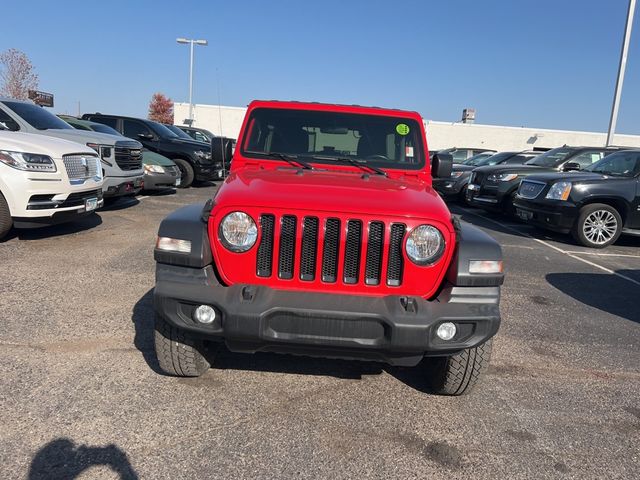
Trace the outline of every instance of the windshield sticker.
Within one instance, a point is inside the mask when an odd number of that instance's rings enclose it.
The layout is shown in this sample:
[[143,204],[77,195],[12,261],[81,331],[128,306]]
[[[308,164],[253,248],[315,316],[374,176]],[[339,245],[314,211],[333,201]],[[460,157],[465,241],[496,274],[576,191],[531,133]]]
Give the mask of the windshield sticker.
[[403,123],[401,123],[396,126],[396,130],[398,134],[404,136],[408,134],[409,134],[410,130],[409,126]]
[[408,158],[413,158],[414,156],[414,148],[409,146],[405,147],[405,156]]

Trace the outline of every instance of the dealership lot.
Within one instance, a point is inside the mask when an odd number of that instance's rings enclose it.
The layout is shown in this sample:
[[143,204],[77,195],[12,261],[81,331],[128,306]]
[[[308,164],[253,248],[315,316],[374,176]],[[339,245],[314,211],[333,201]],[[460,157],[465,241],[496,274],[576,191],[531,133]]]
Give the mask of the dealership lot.
[[160,219],[181,205],[207,200],[217,186],[208,186],[119,202],[79,223],[20,233],[2,244],[0,311],[3,315],[0,356],[4,370],[0,392],[0,462],[4,478],[59,478],[85,471],[86,478],[114,478],[113,470],[125,478],[280,478],[541,478],[635,478],[640,470],[640,349],[640,238],[625,237],[604,252],[578,247],[566,236],[551,234],[474,209],[453,207],[454,213],[486,230],[503,244],[507,274],[501,309],[504,321],[495,342],[491,372],[470,396],[456,398],[429,396],[418,371],[363,363],[260,354],[256,356],[224,353],[215,367],[198,379],[178,379],[160,375],[153,356],[151,291],[154,284],[153,244]]

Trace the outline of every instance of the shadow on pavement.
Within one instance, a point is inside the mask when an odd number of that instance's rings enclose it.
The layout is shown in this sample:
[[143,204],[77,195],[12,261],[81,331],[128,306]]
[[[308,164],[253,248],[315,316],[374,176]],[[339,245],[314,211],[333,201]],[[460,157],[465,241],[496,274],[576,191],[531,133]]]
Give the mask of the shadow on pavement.
[[[553,273],[546,275],[547,282],[557,289],[584,304],[640,324],[640,310],[635,302],[629,300],[633,289],[640,293],[640,287],[612,274],[568,273]],[[619,271],[619,273],[630,278],[636,278],[640,272],[636,270]]]
[[116,211],[125,209],[131,207],[140,203],[138,199],[132,196],[124,196],[126,197],[106,198],[104,202],[104,206],[99,211]]
[[102,224],[102,218],[97,214],[91,214],[75,221],[61,224],[41,227],[37,228],[21,229],[12,229],[6,237],[0,241],[1,243],[17,237],[21,240],[36,240],[74,234],[94,228]]
[[134,306],[132,314],[132,320],[135,330],[134,345],[142,354],[144,359],[148,365],[155,373],[164,375],[158,364],[155,353],[154,340],[154,331],[155,315],[153,305],[153,289],[150,289]]
[[83,445],[75,445],[73,441],[67,438],[58,438],[45,445],[37,452],[32,461],[29,469],[28,480],[42,480],[46,479],[69,480],[77,478],[85,471],[95,466],[104,466],[109,468],[123,480],[135,480],[139,478],[124,451],[112,444],[102,447],[94,447]]

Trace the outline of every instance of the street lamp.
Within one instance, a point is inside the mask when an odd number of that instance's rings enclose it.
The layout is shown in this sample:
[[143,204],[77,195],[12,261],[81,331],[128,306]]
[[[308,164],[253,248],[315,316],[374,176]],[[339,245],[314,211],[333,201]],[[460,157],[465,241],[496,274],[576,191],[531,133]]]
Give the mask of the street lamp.
[[176,39],[177,43],[182,44],[190,44],[190,63],[189,86],[189,114],[188,121],[184,121],[190,125],[193,123],[193,105],[192,101],[193,83],[193,74],[194,52],[194,44],[198,45],[207,46],[209,41],[205,40],[186,39],[181,37]]

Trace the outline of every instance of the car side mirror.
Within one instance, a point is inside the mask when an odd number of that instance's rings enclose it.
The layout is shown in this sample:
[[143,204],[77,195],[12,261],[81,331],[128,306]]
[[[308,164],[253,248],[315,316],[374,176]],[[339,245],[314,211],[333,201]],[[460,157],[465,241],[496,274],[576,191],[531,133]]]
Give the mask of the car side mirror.
[[453,163],[453,155],[446,153],[437,153],[432,156],[431,162],[431,174],[433,178],[449,178],[451,175]]
[[153,140],[154,138],[154,136],[152,134],[148,133],[142,133],[138,134],[138,137],[142,139],[149,140]]
[[581,165],[577,162],[567,162],[563,167],[562,171],[576,171],[581,170]]

